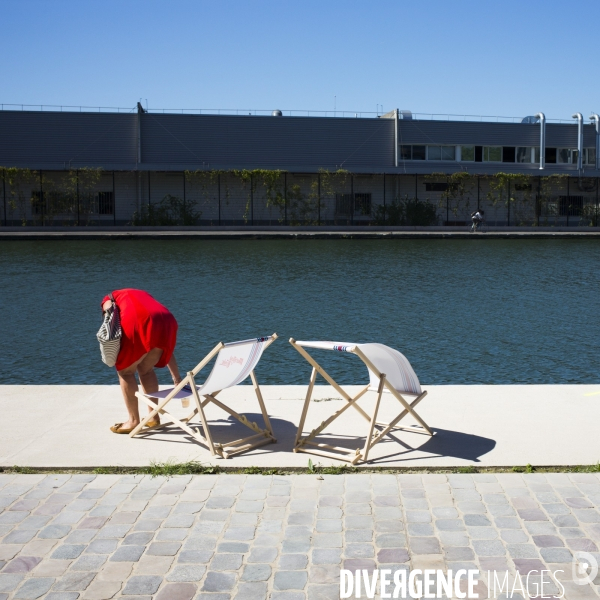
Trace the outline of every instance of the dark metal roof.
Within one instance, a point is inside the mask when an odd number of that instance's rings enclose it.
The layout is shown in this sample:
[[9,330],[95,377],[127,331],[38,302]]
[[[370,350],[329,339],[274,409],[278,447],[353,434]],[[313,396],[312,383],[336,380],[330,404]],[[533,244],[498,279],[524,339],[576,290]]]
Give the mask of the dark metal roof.
[[231,116],[203,115],[165,115],[148,113],[142,115],[142,162],[147,163],[173,164],[193,163],[201,167],[206,165],[212,168],[249,168],[286,169],[297,168],[314,170],[320,168],[335,169],[380,168],[393,165],[394,147],[394,134],[393,123],[386,119],[360,119],[304,117]]
[[[539,146],[540,136],[540,124],[525,124],[478,122],[442,121],[400,121],[399,123],[399,143],[410,144],[430,144],[508,146]],[[577,148],[577,125],[574,121],[573,125],[547,123],[546,128],[546,147]],[[592,124],[584,126],[584,147],[595,147],[595,128]]]
[[107,165],[136,165],[136,115],[109,113],[26,112],[14,111],[0,111],[0,165],[39,168],[60,169],[85,166],[111,168]]
[[[80,168],[84,166],[99,167],[109,170],[140,170],[249,169],[261,168],[305,172],[343,168],[354,172],[377,173],[421,173],[464,170],[481,174],[502,171],[540,173],[537,165],[407,161],[394,168],[394,120],[386,118],[276,117],[265,116],[96,113],[15,111],[0,111],[0,166],[14,166],[44,169]],[[400,120],[398,140],[400,144],[462,144],[508,146],[539,146],[540,125],[484,122]],[[547,124],[546,146],[575,148],[577,144],[577,123],[571,124]],[[584,147],[595,147],[595,131],[593,125],[584,125]],[[576,165],[547,165],[545,173],[574,171]],[[141,142],[141,162],[138,163],[138,123]]]

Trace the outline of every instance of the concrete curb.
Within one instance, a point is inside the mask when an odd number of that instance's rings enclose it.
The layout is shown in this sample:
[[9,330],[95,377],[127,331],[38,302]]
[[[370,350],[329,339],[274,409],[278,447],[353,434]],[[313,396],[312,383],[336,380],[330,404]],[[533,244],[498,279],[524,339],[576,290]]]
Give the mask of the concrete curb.
[[475,239],[499,239],[600,237],[600,227],[491,227],[484,233],[471,234],[466,226],[458,227],[408,227],[330,226],[326,227],[254,226],[237,227],[233,226],[171,227],[134,227],[126,226],[106,227],[91,226],[87,227],[0,227],[0,240],[57,240],[134,239],[320,239]]

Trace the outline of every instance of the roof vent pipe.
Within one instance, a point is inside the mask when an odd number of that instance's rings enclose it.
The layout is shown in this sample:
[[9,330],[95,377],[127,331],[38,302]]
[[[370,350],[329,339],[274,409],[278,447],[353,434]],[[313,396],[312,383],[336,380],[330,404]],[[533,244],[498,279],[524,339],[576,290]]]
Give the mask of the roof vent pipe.
[[534,116],[540,120],[540,164],[539,169],[542,170],[545,168],[545,135],[546,119],[544,113],[539,112]]
[[396,108],[394,111],[394,123],[395,141],[394,166],[398,168],[398,142],[399,114],[399,110]]
[[590,121],[595,122],[596,132],[596,143],[595,145],[596,149],[596,153],[595,168],[598,169],[599,162],[600,148],[600,116],[594,113],[590,117]]
[[583,117],[581,113],[576,113],[572,115],[572,118],[576,118],[578,121],[578,130],[577,147],[578,153],[577,164],[577,168],[580,172],[582,170],[583,160]]

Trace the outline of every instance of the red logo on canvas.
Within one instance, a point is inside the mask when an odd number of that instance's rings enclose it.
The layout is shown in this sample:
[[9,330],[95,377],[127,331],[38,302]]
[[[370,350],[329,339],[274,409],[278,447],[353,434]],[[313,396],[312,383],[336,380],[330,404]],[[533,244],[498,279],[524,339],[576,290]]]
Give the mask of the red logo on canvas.
[[237,364],[242,365],[244,361],[242,358],[239,358],[234,356],[227,359],[224,359],[219,365],[224,367],[229,368],[229,366],[233,364]]

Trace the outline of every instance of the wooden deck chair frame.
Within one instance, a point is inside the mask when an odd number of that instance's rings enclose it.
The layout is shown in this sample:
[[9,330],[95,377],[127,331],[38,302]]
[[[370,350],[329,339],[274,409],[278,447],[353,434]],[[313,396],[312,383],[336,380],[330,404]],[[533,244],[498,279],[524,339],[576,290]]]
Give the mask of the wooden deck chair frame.
[[[188,372],[179,384],[163,399],[159,399],[159,403],[154,403],[141,391],[136,392],[137,398],[153,409],[129,435],[131,437],[172,424],[176,425],[191,436],[210,451],[211,455],[227,458],[276,441],[260,388],[253,369],[250,375],[266,428],[262,429],[254,422],[250,422],[243,414],[238,413],[216,398],[220,391],[200,396],[194,379],[199,373],[227,344],[220,341],[193,370]],[[204,409],[210,403],[216,405],[247,427],[254,431],[254,435],[222,444],[215,442]],[[184,389],[189,384],[194,408],[188,416],[182,419],[177,419],[164,408]],[[198,414],[205,435],[203,436],[189,426],[190,420]],[[169,420],[153,427],[146,427],[147,422],[153,419],[158,413]],[[278,336],[275,332],[265,344],[263,351],[276,340]]]
[[[379,380],[376,402],[372,414],[368,415],[356,402],[369,390],[372,384],[368,384],[352,397],[340,386],[296,340],[290,338],[289,342],[307,361],[313,367],[306,396],[297,432],[293,451],[309,453],[345,461],[355,465],[361,462],[366,463],[371,449],[394,429],[404,430],[432,436],[435,434],[414,409],[427,396],[427,391],[422,391],[411,403],[389,383],[385,373],[381,373],[357,345],[346,351],[358,356]],[[364,446],[353,451],[346,448],[317,442],[314,438],[351,407],[358,411],[368,423],[368,429]],[[305,422],[312,396],[317,374],[321,375],[348,403],[335,412],[307,435],[302,437]],[[378,422],[377,418],[384,389],[387,389],[404,409],[389,423]],[[397,424],[409,414],[422,426],[403,426]]]

